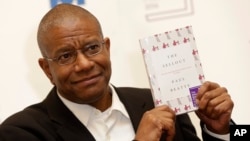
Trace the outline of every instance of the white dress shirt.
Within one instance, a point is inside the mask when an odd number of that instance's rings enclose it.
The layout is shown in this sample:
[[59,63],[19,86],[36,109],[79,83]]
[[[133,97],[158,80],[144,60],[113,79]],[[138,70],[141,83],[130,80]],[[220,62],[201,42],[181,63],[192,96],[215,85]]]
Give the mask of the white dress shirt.
[[112,86],[110,86],[112,93],[112,104],[110,108],[103,112],[89,105],[85,104],[78,104],[70,101],[66,99],[59,94],[58,95],[59,97],[62,101],[69,109],[80,121],[82,124],[86,126],[89,131],[90,131],[97,141],[126,141],[133,140],[135,135],[135,133],[131,122],[128,114],[124,106],[118,97],[117,93],[116,92]]

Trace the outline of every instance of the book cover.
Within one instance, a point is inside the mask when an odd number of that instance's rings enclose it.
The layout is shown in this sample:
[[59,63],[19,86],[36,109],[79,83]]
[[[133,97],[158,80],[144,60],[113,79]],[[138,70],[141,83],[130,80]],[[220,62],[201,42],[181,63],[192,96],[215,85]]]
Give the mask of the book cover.
[[152,93],[154,100],[155,106],[166,104],[172,108],[176,113],[177,115],[193,111],[197,109],[196,100],[196,95],[198,90],[201,85],[205,80],[200,59],[196,45],[195,40],[192,29],[192,26],[187,26],[185,27],[149,36],[145,38],[139,39],[141,49],[147,72]]

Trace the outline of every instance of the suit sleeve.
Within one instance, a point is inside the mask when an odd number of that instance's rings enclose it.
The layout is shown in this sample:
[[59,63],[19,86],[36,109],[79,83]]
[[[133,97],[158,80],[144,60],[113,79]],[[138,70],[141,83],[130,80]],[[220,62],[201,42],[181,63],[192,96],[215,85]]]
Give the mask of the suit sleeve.
[[40,115],[42,114],[37,114],[38,119],[33,118],[34,114],[31,113],[30,110],[26,109],[25,112],[20,112],[6,119],[0,126],[0,141],[47,141],[45,140],[54,141],[54,139],[49,133],[49,131],[42,127],[44,126],[41,126],[46,124],[40,122],[39,123],[40,119],[44,119],[44,117]]
[[[210,135],[203,130],[204,129],[204,125],[206,125],[202,122],[200,122],[201,130],[202,128],[202,133],[203,141],[225,141],[220,139],[219,139]],[[232,125],[236,125],[236,124],[232,119],[229,124]]]
[[29,141],[27,140],[34,141],[40,141],[40,139],[32,134],[33,133],[28,130],[29,129],[24,129],[16,126],[6,125],[7,126],[3,125],[2,126],[0,129],[0,140],[3,141]]
[[[178,141],[180,140],[195,141],[200,141],[200,140],[197,135],[196,132],[195,128],[192,123],[187,113],[182,115],[178,115],[176,119],[176,139],[174,140]],[[208,134],[202,129],[204,129],[203,127],[204,125],[201,121],[200,126],[201,124],[202,133],[202,137],[203,141],[224,141],[220,139],[219,139]],[[180,133],[178,133],[179,131],[177,130],[180,130]],[[231,122],[230,123],[231,125]]]

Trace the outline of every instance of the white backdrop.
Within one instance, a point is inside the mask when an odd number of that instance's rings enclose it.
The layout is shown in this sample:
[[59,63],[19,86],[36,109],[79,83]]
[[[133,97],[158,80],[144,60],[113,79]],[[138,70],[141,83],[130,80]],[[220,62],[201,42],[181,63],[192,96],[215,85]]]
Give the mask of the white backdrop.
[[[248,109],[250,106],[250,94],[249,89],[250,73],[250,19],[249,15],[250,11],[250,0],[161,0],[85,0],[81,6],[87,8],[99,18],[102,24],[105,36],[111,37],[111,55],[113,70],[111,82],[117,86],[126,86],[149,87],[148,81],[140,50],[138,39],[146,36],[189,25],[192,25],[197,45],[203,65],[206,80],[215,81],[226,87],[234,100],[235,105],[232,117],[238,124],[250,124],[250,114]],[[0,86],[1,90],[0,99],[0,122],[12,114],[31,104],[37,103],[44,99],[52,86],[39,67],[37,61],[40,56],[36,41],[36,33],[38,24],[43,15],[51,8],[51,0],[18,0],[14,1],[0,0],[0,38],[1,44],[0,49],[1,55]],[[198,121],[192,112],[191,114],[192,118],[196,126],[198,126]],[[77,4],[77,0],[72,3]]]

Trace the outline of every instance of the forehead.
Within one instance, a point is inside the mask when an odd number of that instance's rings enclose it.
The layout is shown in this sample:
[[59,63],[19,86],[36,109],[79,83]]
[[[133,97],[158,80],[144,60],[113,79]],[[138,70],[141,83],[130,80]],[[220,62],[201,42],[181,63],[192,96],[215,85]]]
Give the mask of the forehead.
[[101,30],[98,24],[95,22],[91,20],[85,20],[77,19],[73,20],[71,19],[66,21],[59,25],[51,27],[46,34],[44,42],[46,43],[46,49],[47,54],[54,54],[56,50],[57,50],[64,47],[71,46],[78,48],[77,46],[81,46],[81,45],[89,42],[94,40],[98,40],[102,39],[102,35]]
[[46,36],[51,35],[52,35],[52,39],[54,37],[60,36],[57,34],[59,34],[63,36],[69,36],[72,34],[87,34],[100,33],[102,32],[101,29],[99,22],[94,18],[90,16],[85,16],[81,15],[81,16],[66,17],[58,19],[57,22],[55,22],[49,26],[49,30],[48,30],[45,32]]
[[[51,25],[50,29],[53,30],[53,29],[61,32],[66,31],[64,32],[69,31],[67,32],[76,31],[89,32],[98,31],[96,32],[101,32],[101,28],[97,20],[91,17],[87,16],[88,17],[82,16],[75,17],[77,16],[73,17],[66,17],[59,20],[60,21],[56,23],[52,25]],[[46,33],[50,33],[50,31],[49,31]]]

